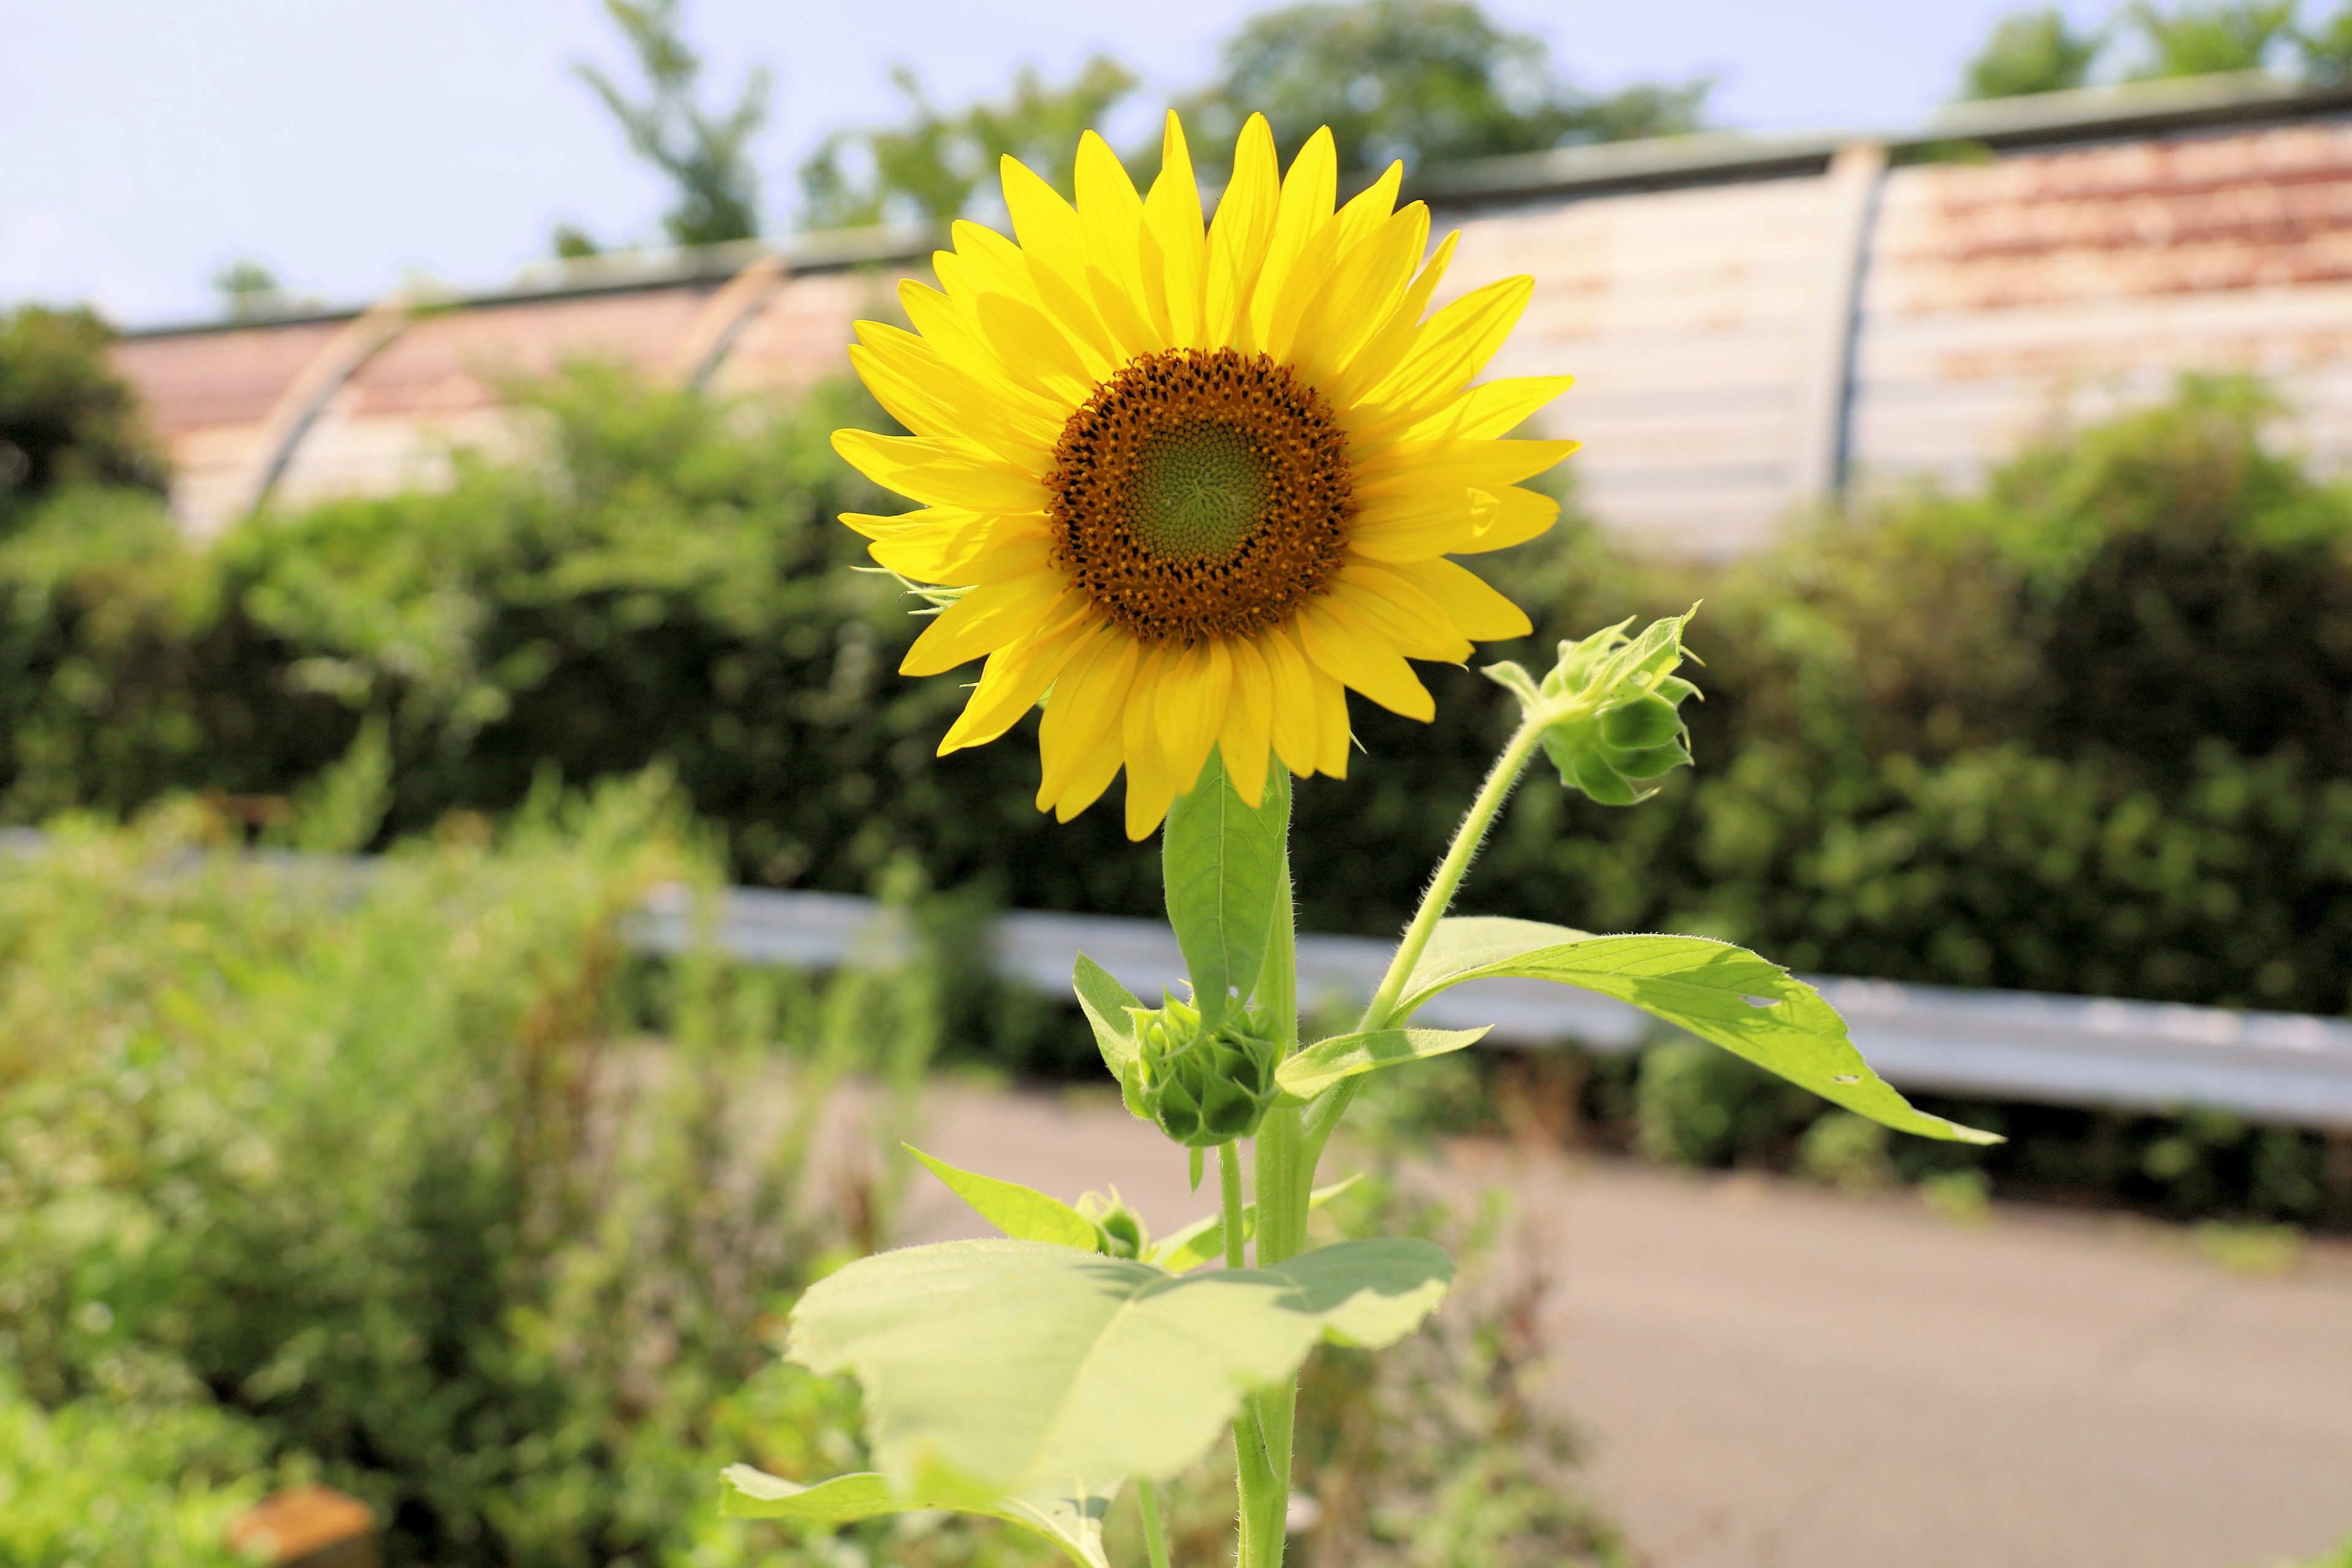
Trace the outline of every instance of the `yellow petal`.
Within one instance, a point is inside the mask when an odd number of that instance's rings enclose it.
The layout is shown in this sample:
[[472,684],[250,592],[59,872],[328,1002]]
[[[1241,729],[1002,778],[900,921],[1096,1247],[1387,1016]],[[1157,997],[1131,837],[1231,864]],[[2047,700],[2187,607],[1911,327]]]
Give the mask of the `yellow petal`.
[[1026,363],[1041,384],[1065,405],[1065,415],[1084,404],[1099,383],[1095,366],[1108,363],[1092,357],[1034,305],[1007,294],[990,291],[974,299],[975,317],[990,346],[1000,357]]
[[1502,378],[1470,388],[1444,408],[1402,433],[1402,440],[1503,437],[1574,384],[1572,375]]
[[[935,508],[942,521],[898,529],[877,538],[867,551],[877,564],[915,583],[967,586],[1017,574],[1017,570],[1044,570],[1050,558],[1051,531],[1045,519],[1036,514],[986,515]],[[1017,556],[1022,565],[1013,570],[991,565],[1025,544],[1033,549]]]
[[1317,769],[1335,780],[1346,778],[1352,737],[1344,683],[1309,662],[1309,668],[1317,721],[1318,746]]
[[1057,574],[1048,574],[974,588],[936,616],[910,647],[900,667],[901,674],[915,676],[940,674],[1028,635],[1064,612],[1066,591]]
[[1239,639],[1229,645],[1233,664],[1233,688],[1217,742],[1224,769],[1237,795],[1254,809],[1262,804],[1271,734],[1272,683],[1265,658],[1254,640]]
[[1319,752],[1315,689],[1309,665],[1286,631],[1276,629],[1261,637],[1258,646],[1266,661],[1271,690],[1271,744],[1294,774],[1306,777],[1316,772]]
[[996,740],[1035,704],[1079,647],[1091,624],[1079,620],[1044,638],[1000,648],[990,655],[974,693],[937,749],[940,755]]
[[1502,550],[1534,538],[1551,528],[1560,510],[1557,500],[1522,489],[1507,488],[1495,493],[1473,489],[1473,525],[1469,539],[1454,546],[1448,553],[1475,553]]
[[845,429],[835,432],[831,442],[838,455],[877,484],[929,504],[967,507],[974,510],[995,512],[1042,511],[1048,502],[1045,489],[1037,476],[998,459],[979,456],[973,449],[936,438],[883,437],[861,430]]
[[1415,346],[1421,329],[1421,317],[1444,275],[1460,236],[1453,230],[1440,243],[1435,253],[1423,268],[1405,294],[1359,353],[1344,365],[1326,391],[1335,408],[1344,415],[1361,400],[1364,391],[1389,374]]
[[[1059,425],[1076,404],[1049,390],[1027,361],[1009,362],[988,342],[979,321],[976,299],[969,289],[961,300],[910,278],[900,281],[898,297],[911,323],[944,361],[958,367],[991,394],[1005,399],[1023,414]],[[960,258],[941,251],[934,256],[935,270],[955,271]]]
[[1203,280],[1206,249],[1198,184],[1177,114],[1169,112],[1163,136],[1162,165],[1144,205],[1143,270],[1147,292],[1165,326],[1171,344],[1180,347],[1209,347],[1203,330]]
[[1380,424],[1394,418],[1409,426],[1450,399],[1479,373],[1517,323],[1532,294],[1533,279],[1524,275],[1486,285],[1451,303],[1421,327],[1413,348],[1398,367],[1364,393],[1364,408],[1385,411],[1381,418],[1345,422],[1351,434],[1360,430],[1369,437]]
[[[1434,717],[1433,700],[1398,651],[1375,626],[1328,595],[1309,602],[1295,619],[1305,652],[1318,668],[1402,716],[1425,721]],[[1328,756],[1328,737],[1323,737]]]
[[1495,492],[1549,469],[1578,448],[1574,441],[1444,440],[1425,442],[1399,442],[1355,466],[1355,493],[1360,502],[1414,494],[1441,488],[1475,487]]
[[1189,647],[1169,659],[1163,667],[1158,698],[1160,747],[1166,759],[1171,786],[1177,794],[1190,793],[1221,730],[1230,691],[1233,660],[1221,641],[1210,641]]
[[1140,258],[1144,206],[1120,161],[1098,134],[1090,130],[1082,134],[1076,166],[1077,209],[1085,232],[1087,273],[1096,307],[1128,357],[1164,350],[1169,342],[1165,315],[1155,321],[1149,311]]
[[1157,647],[1144,655],[1122,715],[1121,738],[1127,773],[1125,827],[1131,841],[1148,837],[1164,817],[1174,793],[1168,763],[1159,745],[1159,686],[1170,655]]
[[1534,627],[1524,611],[1475,574],[1450,561],[1431,560],[1400,569],[1396,574],[1409,581],[1441,607],[1463,637],[1481,641],[1507,639],[1530,635]]
[[[848,354],[862,381],[884,408],[918,435],[965,438],[1014,466],[1034,472],[1049,471],[1058,430],[1039,431],[1034,423],[1013,416],[1004,399],[990,399],[974,383],[946,366],[934,353],[917,354],[886,338],[878,344],[853,343]],[[907,343],[921,345],[911,334],[898,333]]]
[[1392,216],[1403,173],[1401,161],[1392,161],[1378,179],[1341,207],[1338,216],[1342,254],[1363,240]]
[[1331,222],[1336,191],[1336,153],[1328,127],[1318,129],[1297,154],[1284,180],[1263,268],[1252,294],[1249,311],[1250,346],[1265,346],[1273,332],[1276,312],[1294,266],[1316,235]]
[[1443,607],[1398,573],[1360,559],[1343,565],[1330,596],[1376,626],[1392,647],[1408,658],[1459,664],[1473,651],[1468,640],[1461,637]]
[[[1018,249],[1034,300],[1071,341],[1099,381],[1124,361],[1095,310],[1087,277],[1085,227],[1077,213],[1051,185],[1009,155],[1001,160],[1003,195],[1020,242]],[[975,236],[976,246],[994,254],[998,247]]]
[[1322,385],[1360,350],[1400,300],[1412,281],[1415,266],[1427,242],[1428,213],[1423,204],[1416,203],[1387,220],[1374,235],[1346,255],[1318,292],[1306,303],[1292,351],[1294,362],[1309,384]]
[[[1121,766],[1120,722],[1139,657],[1139,647],[1131,637],[1110,626],[1100,626],[1075,656],[1052,691],[1040,729],[1042,775],[1037,803],[1040,810],[1068,805],[1063,821],[1097,799]],[[1079,792],[1078,784],[1099,777],[1091,789]],[[1080,793],[1084,797],[1070,805],[1071,795]]]
[[1237,140],[1232,175],[1219,200],[1209,237],[1204,329],[1208,347],[1244,346],[1251,297],[1275,226],[1281,183],[1271,131],[1263,114],[1252,114]]

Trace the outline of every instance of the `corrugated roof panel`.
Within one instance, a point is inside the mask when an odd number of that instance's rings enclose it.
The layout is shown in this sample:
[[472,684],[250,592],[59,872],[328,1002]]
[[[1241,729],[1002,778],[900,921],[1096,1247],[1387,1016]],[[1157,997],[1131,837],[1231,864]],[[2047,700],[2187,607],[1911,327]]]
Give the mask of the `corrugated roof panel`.
[[1589,198],[1541,209],[1482,215],[1467,223],[1448,278],[1454,290],[1519,271],[1533,275],[1537,289],[1523,321],[1492,364],[1492,375],[1574,374],[1578,384],[1542,418],[1548,429],[1586,443],[1574,459],[1584,503],[1605,524],[1661,549],[1717,554],[1745,548],[1766,537],[1792,502],[1789,461],[1803,352],[1818,314],[1826,257],[1827,185],[1816,176],[1717,187]]
[[2016,155],[1989,165],[1924,165],[1889,175],[1865,281],[1852,407],[1851,448],[1858,478],[1880,485],[1926,474],[1960,484],[2061,416],[2084,417],[2163,395],[2179,372],[2240,370],[2262,374],[2300,409],[2300,437],[2330,462],[2352,451],[2352,384],[2341,368],[2352,363],[2352,124],[2322,122]]
[[607,361],[660,373],[719,283],[704,281],[673,288],[495,304],[422,316],[361,366],[326,405],[279,479],[275,499],[287,505],[446,481],[448,451],[462,445],[511,452],[524,435],[522,425],[506,409],[503,386],[544,376],[576,360]]
[[891,268],[878,270],[819,273],[791,278],[741,330],[715,379],[721,391],[796,393],[824,378],[848,373],[847,351],[856,319],[877,319],[905,324],[894,294],[900,277],[929,278],[927,270]]

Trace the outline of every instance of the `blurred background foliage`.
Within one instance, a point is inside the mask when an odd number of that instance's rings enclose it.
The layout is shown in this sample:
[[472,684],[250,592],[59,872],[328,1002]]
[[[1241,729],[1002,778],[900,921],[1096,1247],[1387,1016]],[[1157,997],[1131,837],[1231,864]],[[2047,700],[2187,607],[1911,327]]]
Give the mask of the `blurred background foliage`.
[[[1602,623],[1706,601],[1692,640],[1708,662],[1693,728],[1699,769],[1632,813],[1525,790],[1482,861],[1469,898],[1478,909],[1600,929],[1696,930],[1758,946],[1803,969],[1937,983],[2338,1013],[2352,1005],[2352,498],[2270,440],[2271,402],[2243,381],[2192,378],[2164,404],[2047,436],[1965,494],[1885,494],[1737,563],[1657,563],[1627,554],[1574,515],[1543,541],[1477,564],[1534,612],[1540,633],[1520,657]],[[1022,740],[933,759],[967,676],[909,682],[893,672],[919,623],[891,579],[865,571],[837,510],[892,509],[825,447],[835,425],[886,423],[859,392],[835,385],[791,408],[705,398],[589,364],[530,392],[539,451],[518,460],[461,456],[450,488],[262,515],[205,544],[184,539],[150,491],[72,480],[15,513],[0,543],[0,806],[22,823],[78,807],[124,813],[174,793],[205,793],[260,823],[378,724],[391,759],[380,840],[427,829],[453,811],[509,812],[549,773],[573,786],[664,763],[740,881],[866,893],[903,865],[975,904],[1150,915],[1157,869],[1100,807],[1063,829],[1034,812],[1034,748]],[[1361,750],[1346,782],[1301,790],[1299,857],[1307,929],[1379,934],[1396,928],[1510,716],[1475,671],[1430,668],[1440,717],[1426,727],[1358,705]]]
[[[719,864],[667,777],[656,771],[570,796],[544,788],[501,825],[463,813],[368,861],[249,855],[239,821],[184,799],[117,827],[87,816],[53,817],[42,846],[12,845],[0,883],[0,1564],[228,1568],[226,1522],[271,1487],[324,1481],[371,1504],[395,1568],[815,1568],[882,1561],[914,1568],[1044,1568],[1052,1552],[992,1525],[925,1515],[815,1537],[716,1517],[718,1469],[740,1460],[809,1482],[865,1465],[856,1386],[779,1361],[782,1320],[802,1287],[892,1233],[921,1089],[940,1044],[941,976],[929,963],[811,977],[728,963],[698,947],[660,961],[634,956],[628,929],[650,892],[714,889]],[[1348,1496],[1316,1561],[1446,1568],[1467,1562],[1619,1564],[1613,1537],[1563,1485],[1573,1441],[1528,1398],[1540,1369],[1533,1280],[1503,1278],[1455,1303],[1444,1331],[1403,1358],[1327,1375],[1305,1406],[1309,1483]],[[388,773],[371,733],[272,832],[324,849],[371,831]],[[1350,1195],[1349,1225],[1434,1236],[1473,1270],[1497,1234],[1382,1181]],[[1180,1513],[1191,1536],[1228,1550],[1231,1492],[1213,1472],[1186,1483]],[[1129,1561],[1141,1555],[1129,1502],[1112,1520]],[[1450,1542],[1508,1539],[1508,1553],[1463,1558]],[[1475,1476],[1453,1467],[1465,1445],[1492,1452]]]
[[[1880,492],[1735,563],[1661,563],[1629,554],[1576,515],[1541,542],[1476,563],[1532,610],[1540,632],[1517,658],[1619,618],[1706,603],[1694,632],[1707,700],[1692,717],[1698,767],[1635,812],[1523,790],[1475,872],[1467,907],[1591,928],[1698,931],[1750,944],[1807,972],[2344,1015],[2352,998],[2352,494],[2276,443],[2273,399],[2244,379],[2189,378],[2159,404],[2051,431],[1968,490]],[[529,390],[536,452],[500,460],[460,454],[450,488],[261,515],[206,544],[185,540],[148,488],[100,482],[73,436],[56,447],[58,480],[8,515],[0,542],[0,813],[26,825],[75,810],[121,816],[192,795],[249,838],[291,843],[365,760],[382,777],[304,844],[380,848],[467,812],[501,819],[553,784],[579,788],[661,764],[731,879],[915,899],[948,1050],[1022,1074],[1091,1074],[1087,1034],[1051,999],[1005,989],[985,971],[982,924],[1004,906],[1153,916],[1158,868],[1101,806],[1064,828],[1034,812],[1034,744],[1024,738],[935,759],[968,675],[910,682],[893,672],[919,624],[895,582],[865,570],[835,511],[892,508],[829,453],[830,428],[887,422],[854,387],[829,386],[790,408],[679,393],[591,363]],[[1579,1137],[1684,1163],[1813,1170],[1843,1184],[1970,1172],[2008,1190],[2305,1224],[2352,1225],[2352,1151],[2341,1141],[2221,1117],[2147,1117],[2019,1105],[1951,1109],[2013,1137],[1994,1152],[1866,1148],[1734,1062],[1662,1052],[1591,1065],[1559,1098]],[[1351,777],[1299,792],[1297,848],[1306,930],[1392,932],[1510,720],[1507,702],[1474,671],[1431,667],[1439,718],[1419,726],[1360,703]],[[1507,1119],[1511,1067],[1425,1108],[1465,1125]],[[123,426],[108,413],[85,439],[102,455]],[[102,377],[94,337],[68,388]]]

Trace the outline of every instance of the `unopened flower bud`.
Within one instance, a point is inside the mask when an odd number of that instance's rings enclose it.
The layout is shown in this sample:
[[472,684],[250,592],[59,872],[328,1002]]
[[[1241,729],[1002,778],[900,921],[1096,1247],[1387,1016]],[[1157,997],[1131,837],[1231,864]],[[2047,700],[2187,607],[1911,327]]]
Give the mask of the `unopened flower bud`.
[[1486,673],[1516,693],[1530,716],[1544,715],[1541,742],[1565,784],[1606,805],[1633,805],[1654,792],[1651,782],[1690,761],[1686,731],[1678,707],[1697,689],[1674,672],[1685,656],[1679,640],[1688,615],[1654,623],[1638,638],[1628,637],[1624,623],[1582,640],[1560,643],[1559,661],[1538,686],[1518,665],[1491,666]]
[[1213,1035],[1203,1036],[1196,1009],[1172,1000],[1161,1009],[1134,1009],[1139,1053],[1130,1106],[1155,1121],[1172,1141],[1191,1148],[1213,1147],[1254,1134],[1266,1110],[1280,1095],[1274,1075],[1280,1053],[1277,1037],[1268,1021],[1253,1010],[1235,1010]]

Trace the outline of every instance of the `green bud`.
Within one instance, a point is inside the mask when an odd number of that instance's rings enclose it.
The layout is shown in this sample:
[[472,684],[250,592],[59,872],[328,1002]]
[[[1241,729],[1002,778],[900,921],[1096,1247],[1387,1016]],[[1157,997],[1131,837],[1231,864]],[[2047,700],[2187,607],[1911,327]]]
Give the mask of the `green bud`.
[[1280,1049],[1276,1032],[1263,1013],[1255,1008],[1235,1010],[1213,1034],[1203,1035],[1197,1010],[1173,999],[1160,1009],[1130,1009],[1139,1047],[1129,1108],[1155,1121],[1171,1140],[1192,1149],[1213,1147],[1254,1134],[1265,1111],[1281,1094],[1274,1078]]
[[1108,1198],[1091,1191],[1082,1195],[1076,1206],[1078,1213],[1095,1225],[1097,1233],[1097,1248],[1107,1257],[1139,1258],[1149,1246],[1149,1234],[1139,1215],[1126,1205],[1114,1186]]
[[1696,606],[1690,613],[1654,623],[1637,638],[1628,635],[1631,619],[1577,642],[1561,642],[1557,664],[1539,684],[1515,663],[1490,667],[1484,672],[1517,695],[1527,716],[1542,723],[1541,744],[1566,784],[1605,805],[1633,805],[1654,792],[1654,780],[1690,762],[1687,736],[1679,704],[1698,693],[1695,686],[1674,673],[1686,656],[1680,638]]

